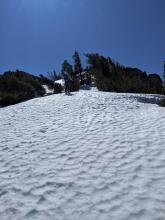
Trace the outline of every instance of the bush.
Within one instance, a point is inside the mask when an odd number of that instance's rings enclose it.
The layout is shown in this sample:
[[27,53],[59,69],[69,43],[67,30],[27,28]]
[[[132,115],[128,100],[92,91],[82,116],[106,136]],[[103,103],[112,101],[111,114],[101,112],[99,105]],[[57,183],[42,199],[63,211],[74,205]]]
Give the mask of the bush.
[[161,92],[164,96],[165,94],[165,87],[163,85],[162,92]]
[[39,82],[43,85],[47,85],[50,90],[52,90],[54,87],[54,81],[49,79],[41,74],[39,80]]
[[7,106],[19,103],[19,102],[24,101],[23,97],[20,97],[22,96],[18,94],[4,93],[0,93],[0,106],[4,107]]
[[19,85],[19,89],[22,88],[22,90],[18,91],[19,90],[15,91],[14,90],[12,91],[0,92],[0,104],[2,107],[10,105],[17,104],[17,103],[31,99],[35,97],[35,91],[32,86],[22,82],[20,82],[16,85]]
[[5,106],[18,103],[26,100],[31,99],[35,97],[43,96],[45,94],[45,90],[42,86],[39,80],[39,77],[34,76],[24,72],[20,71],[13,72],[9,71],[0,76],[0,95],[1,93],[0,104],[1,106]]
[[163,92],[163,84],[161,79],[159,75],[155,74],[152,74],[148,75],[144,72],[136,68],[126,67],[123,66],[116,62],[112,61],[112,59],[108,57],[108,58],[103,57],[98,54],[87,54],[86,57],[87,57],[87,61],[90,66],[89,67],[89,72],[93,73],[98,90],[111,92],[112,91],[116,92],[143,93],[149,93],[162,94]]
[[40,83],[40,82],[35,79],[31,78],[27,78],[25,81],[26,83],[32,87],[35,92],[35,97],[42,96],[45,94],[45,90],[41,84]]
[[63,90],[63,89],[62,85],[58,83],[54,83],[54,94],[57,94],[62,92]]
[[71,89],[70,87],[71,92],[79,91],[80,87],[80,82],[78,78],[74,78],[71,82]]
[[158,104],[160,107],[165,107],[165,99],[163,99],[159,101]]

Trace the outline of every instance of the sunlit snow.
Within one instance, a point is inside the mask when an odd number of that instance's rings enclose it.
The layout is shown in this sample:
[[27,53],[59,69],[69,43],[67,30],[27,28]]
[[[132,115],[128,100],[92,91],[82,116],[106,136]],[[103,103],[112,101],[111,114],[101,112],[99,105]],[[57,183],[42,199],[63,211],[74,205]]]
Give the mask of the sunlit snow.
[[0,109],[0,220],[115,220],[165,220],[165,109],[154,104],[157,95],[148,95],[105,93],[94,90],[84,90],[69,96],[61,94],[38,98],[16,105]]

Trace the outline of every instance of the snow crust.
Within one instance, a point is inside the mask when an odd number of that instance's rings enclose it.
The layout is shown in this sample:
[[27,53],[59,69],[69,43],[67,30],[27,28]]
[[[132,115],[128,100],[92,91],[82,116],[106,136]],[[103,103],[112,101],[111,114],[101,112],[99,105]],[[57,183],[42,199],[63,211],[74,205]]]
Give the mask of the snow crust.
[[96,220],[165,220],[165,109],[153,104],[158,97],[154,95],[120,94],[99,92],[95,90],[86,91],[84,90],[69,96],[62,94],[49,96],[35,99],[13,106],[0,109],[0,220]]

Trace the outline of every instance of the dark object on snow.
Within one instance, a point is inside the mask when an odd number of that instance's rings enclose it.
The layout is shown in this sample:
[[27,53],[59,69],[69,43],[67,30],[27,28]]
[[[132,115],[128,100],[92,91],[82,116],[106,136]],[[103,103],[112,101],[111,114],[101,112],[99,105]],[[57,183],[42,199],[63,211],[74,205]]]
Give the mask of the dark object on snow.
[[62,85],[58,83],[54,83],[54,94],[56,94],[61,93],[63,89]]
[[163,99],[159,101],[158,104],[160,107],[165,107],[165,99]]
[[89,63],[89,73],[94,73],[95,83],[99,91],[114,92],[134,93],[155,94],[164,94],[163,91],[164,90],[163,83],[159,75],[157,74],[149,74],[149,75],[145,72],[140,70],[140,69],[128,67],[123,66],[116,62],[115,62],[109,57],[100,56],[99,54],[86,54],[88,65]]
[[12,71],[5,72],[3,75],[0,75],[0,106],[6,106],[19,103],[33,98],[38,97],[44,96],[45,92],[45,90],[42,85],[40,81],[40,77],[34,76],[28,73],[21,71],[18,70],[14,72]]
[[63,73],[63,77],[65,82],[65,94],[70,94],[71,88],[71,79],[68,73],[66,71]]

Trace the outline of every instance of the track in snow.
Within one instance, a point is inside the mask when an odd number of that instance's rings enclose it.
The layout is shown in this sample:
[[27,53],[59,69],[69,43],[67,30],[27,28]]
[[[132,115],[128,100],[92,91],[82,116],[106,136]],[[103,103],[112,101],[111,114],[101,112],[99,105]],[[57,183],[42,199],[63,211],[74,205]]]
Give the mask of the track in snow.
[[95,220],[161,220],[165,220],[165,110],[156,105],[139,102],[137,100],[154,101],[155,95],[142,95],[107,93],[93,91],[81,91],[71,96],[66,96],[62,94],[36,99],[6,108],[0,109],[0,220],[27,220]]

